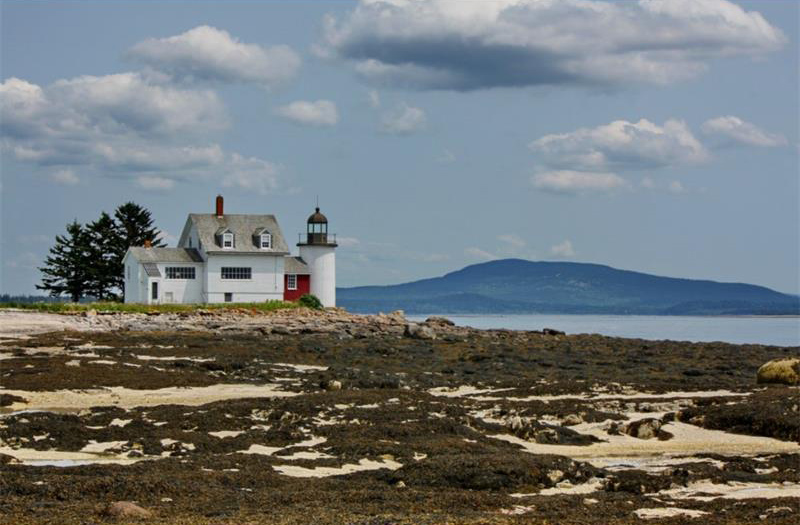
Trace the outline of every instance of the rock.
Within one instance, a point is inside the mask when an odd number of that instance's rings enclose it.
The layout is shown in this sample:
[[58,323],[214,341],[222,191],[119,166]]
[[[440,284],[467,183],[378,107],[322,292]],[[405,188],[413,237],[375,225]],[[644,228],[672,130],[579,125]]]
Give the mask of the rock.
[[555,336],[558,335],[565,335],[565,332],[549,328],[544,328],[541,332],[545,335]]
[[436,339],[436,335],[434,331],[428,326],[418,324],[414,323],[408,323],[405,328],[405,334],[406,336],[418,339],[425,339],[429,340]]
[[439,316],[431,316],[426,319],[424,323],[425,324],[437,326],[455,326],[455,323],[449,319]]
[[402,481],[398,481],[395,485],[396,488],[405,488],[406,486],[406,484],[401,480]]
[[781,358],[767,362],[758,369],[757,374],[757,384],[773,384],[800,385],[800,358]]
[[658,437],[662,425],[661,421],[653,418],[646,418],[640,420],[634,421],[625,426],[624,431],[626,434],[639,439],[650,439]]
[[583,419],[579,415],[575,414],[569,414],[562,420],[561,425],[564,426],[571,426],[583,423]]
[[85,311],[83,314],[84,317],[94,317],[98,315],[96,310],[95,309],[92,309]]
[[118,518],[151,518],[153,513],[130,501],[118,501],[109,504],[102,513],[108,516]]
[[342,386],[341,382],[337,380],[330,380],[326,382],[324,386],[325,390],[332,391],[341,390]]

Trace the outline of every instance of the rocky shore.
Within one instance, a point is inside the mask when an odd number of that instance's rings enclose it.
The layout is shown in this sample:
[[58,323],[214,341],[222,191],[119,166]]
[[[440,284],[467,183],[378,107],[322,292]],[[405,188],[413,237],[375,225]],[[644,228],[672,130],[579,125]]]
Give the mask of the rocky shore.
[[457,523],[796,523],[800,510],[800,389],[791,381],[799,348],[640,340],[566,334],[543,327],[538,331],[478,330],[455,326],[443,317],[412,324],[401,312],[365,317],[334,309],[322,311],[300,309],[269,312],[203,310],[189,314],[87,314],[62,316],[0,310],[0,523],[99,523],[132,520],[156,523],[328,523],[332,524]]

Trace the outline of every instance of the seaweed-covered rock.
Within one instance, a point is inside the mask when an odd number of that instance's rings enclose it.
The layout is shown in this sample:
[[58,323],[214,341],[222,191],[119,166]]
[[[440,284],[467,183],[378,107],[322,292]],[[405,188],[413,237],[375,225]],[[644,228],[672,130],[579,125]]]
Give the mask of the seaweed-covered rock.
[[553,487],[557,481],[568,480],[574,484],[580,484],[595,476],[600,471],[589,464],[576,462],[566,457],[552,455],[508,454],[493,453],[495,454],[471,455],[459,454],[435,456],[405,466],[391,474],[393,483],[402,480],[409,486],[429,486],[481,490],[518,489],[522,487]]
[[762,384],[771,384],[800,385],[800,358],[782,358],[772,360],[766,363],[759,368],[757,372],[757,383]]

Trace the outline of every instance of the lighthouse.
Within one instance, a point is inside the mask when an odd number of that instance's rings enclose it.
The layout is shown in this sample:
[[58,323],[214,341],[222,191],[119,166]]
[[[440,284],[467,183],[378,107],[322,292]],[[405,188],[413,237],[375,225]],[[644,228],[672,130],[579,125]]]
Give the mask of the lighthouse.
[[307,231],[305,237],[305,242],[298,242],[299,254],[308,267],[310,276],[310,292],[318,298],[324,307],[332,307],[336,305],[336,287],[335,254],[336,243],[335,234],[328,234],[328,221],[318,206],[307,221]]

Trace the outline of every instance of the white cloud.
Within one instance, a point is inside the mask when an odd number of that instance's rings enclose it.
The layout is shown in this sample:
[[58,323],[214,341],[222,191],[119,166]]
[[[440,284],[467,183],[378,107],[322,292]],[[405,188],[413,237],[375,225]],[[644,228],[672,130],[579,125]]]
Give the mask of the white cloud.
[[574,194],[594,192],[606,192],[627,186],[625,180],[613,173],[599,172],[586,172],[567,170],[557,170],[538,173],[532,177],[531,182],[536,189],[547,192],[565,194]]
[[370,106],[374,109],[381,107],[381,100],[378,91],[374,90],[370,90],[368,93],[368,102]]
[[570,240],[564,240],[564,241],[551,247],[550,252],[553,257],[562,258],[571,257],[575,256],[575,251]]
[[183,81],[210,81],[240,83],[255,83],[269,86],[291,79],[300,67],[301,61],[299,55],[286,45],[270,47],[243,43],[226,31],[203,25],[177,35],[165,38],[151,38],[134,45],[128,53],[131,58]]
[[709,154],[683,121],[669,119],[661,126],[642,118],[637,123],[620,120],[593,128],[581,128],[573,132],[547,135],[532,142],[529,147],[542,158],[543,162],[553,167],[597,171],[613,169],[641,169],[662,167],[679,164],[697,164],[708,160]]
[[136,179],[137,185],[143,189],[153,191],[164,191],[172,189],[175,184],[175,180],[154,176],[141,176]]
[[359,239],[352,237],[337,237],[337,242],[341,247],[350,248],[360,245]]
[[526,246],[526,241],[522,239],[522,238],[515,234],[502,234],[497,237],[497,239],[507,244],[512,248],[517,249],[522,248]]
[[496,255],[476,247],[470,247],[464,250],[466,256],[476,259],[484,260],[486,261],[498,259]]
[[315,101],[296,101],[276,109],[275,113],[296,123],[315,126],[333,126],[337,124],[339,116],[336,105],[332,102],[327,100],[319,100]]
[[709,135],[715,135],[723,137],[732,142],[746,145],[762,147],[772,147],[783,146],[788,143],[787,139],[782,135],[769,133],[765,131],[753,124],[731,115],[708,119],[702,126],[703,132]]
[[280,169],[277,165],[254,157],[244,157],[235,153],[226,167],[226,174],[222,181],[224,187],[236,187],[250,191],[254,191],[261,195],[271,194],[278,190]]
[[50,175],[50,179],[55,182],[59,184],[66,185],[74,185],[79,184],[80,180],[73,170],[69,169],[62,169],[54,172]]
[[44,87],[13,77],[0,84],[0,149],[20,161],[46,170],[53,181],[65,184],[76,183],[76,172],[100,176],[130,179],[140,188],[162,191],[172,189],[176,181],[219,178],[227,174],[234,186],[257,191],[274,191],[278,184],[278,179],[269,162],[261,159],[246,159],[234,152],[229,152],[204,138],[227,126],[227,118],[222,104],[214,92],[156,84],[149,78],[136,73],[124,73],[102,77],[85,76],[62,80]]
[[725,0],[642,0],[638,2],[613,2],[590,0],[499,0],[479,2],[456,0],[364,0],[351,12],[339,19],[328,15],[324,21],[324,41],[317,47],[323,56],[337,56],[354,64],[356,71],[370,81],[402,87],[466,90],[503,86],[553,85],[626,86],[632,83],[666,84],[694,76],[705,70],[710,59],[735,56],[760,56],[781,48],[787,40],[780,30],[767,22],[762,15]]
[[403,103],[394,110],[384,115],[382,122],[382,130],[387,133],[405,135],[419,131],[425,128],[427,121],[426,113],[421,109]]
[[454,153],[447,149],[445,149],[437,160],[439,162],[443,164],[450,164],[456,161],[457,159]]
[[684,187],[680,181],[674,180],[669,183],[668,189],[671,193],[675,194],[679,194],[687,192],[686,191]]

